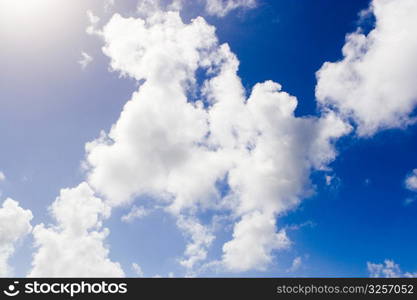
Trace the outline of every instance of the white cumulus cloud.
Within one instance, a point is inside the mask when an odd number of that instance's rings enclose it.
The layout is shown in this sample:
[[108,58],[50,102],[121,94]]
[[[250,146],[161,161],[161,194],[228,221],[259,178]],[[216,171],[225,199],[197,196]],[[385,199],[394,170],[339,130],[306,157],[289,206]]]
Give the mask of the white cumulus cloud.
[[30,221],[32,220],[33,216],[30,210],[26,210],[20,207],[18,202],[9,198],[4,201],[0,210],[0,277],[11,276],[13,272],[8,263],[9,258],[12,256],[15,250],[16,243],[31,232],[32,228]]
[[[142,18],[125,18],[116,13],[100,32],[105,44],[102,51],[111,59],[110,64],[112,69],[140,81],[141,85],[124,107],[120,117],[107,134],[103,132],[99,138],[86,145],[89,184],[106,198],[107,203],[114,206],[130,203],[136,196],[147,195],[179,218],[177,224],[189,239],[181,264],[188,268],[192,268],[203,261],[214,237],[210,229],[198,221],[198,214],[208,209],[229,212],[234,223],[233,238],[224,245],[221,265],[232,271],[244,271],[252,269],[265,269],[271,261],[274,251],[288,247],[290,243],[285,231],[276,229],[276,216],[299,204],[300,199],[311,192],[309,176],[313,169],[324,169],[336,156],[332,141],[350,132],[350,127],[330,111],[324,111],[321,118],[309,117],[298,118],[293,115],[298,100],[282,90],[279,84],[271,81],[255,84],[248,98],[237,73],[239,62],[227,44],[219,45],[213,28],[201,16],[185,24],[177,11],[156,10]],[[216,186],[219,181],[225,181],[230,190],[224,197]],[[199,68],[205,74],[202,86],[197,83],[196,72]]]
[[375,15],[376,23],[374,29],[367,34],[363,33],[361,29],[348,35],[343,50],[343,59],[337,62],[326,62],[317,73],[317,80],[316,95],[319,102],[326,107],[331,107],[339,111],[344,118],[351,119],[358,125],[357,133],[362,136],[370,136],[379,130],[391,128],[400,128],[416,121],[412,113],[417,103],[417,86],[414,81],[417,76],[417,31],[413,29],[417,27],[417,0],[373,0],[369,11]]
[[29,273],[29,277],[116,277],[125,276],[119,264],[111,261],[108,256],[109,251],[104,242],[110,231],[106,228],[102,228],[102,220],[110,215],[110,208],[100,199],[94,196],[94,192],[85,181],[77,187],[70,189],[62,189],[59,195],[50,207],[50,212],[56,221],[56,225],[46,226],[42,224],[35,226],[33,233],[37,249],[32,262],[32,269]]
[[224,255],[222,261],[229,270],[238,272],[251,270],[255,269],[260,270],[264,270],[271,262],[272,258],[271,251],[289,248],[290,242],[284,230],[276,231],[276,222],[273,214],[263,214],[256,211],[252,213],[244,215],[240,221],[235,224],[232,240],[224,244],[223,249]]

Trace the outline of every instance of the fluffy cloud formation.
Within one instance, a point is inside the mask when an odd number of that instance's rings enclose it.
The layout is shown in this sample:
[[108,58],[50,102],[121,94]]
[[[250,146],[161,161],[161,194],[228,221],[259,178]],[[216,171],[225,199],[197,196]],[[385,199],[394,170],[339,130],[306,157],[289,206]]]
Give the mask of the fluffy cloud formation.
[[231,11],[240,8],[250,9],[255,7],[257,3],[256,2],[258,1],[254,0],[206,0],[206,11],[208,14],[215,15],[219,17],[223,17],[229,13]]
[[108,257],[109,251],[103,243],[109,232],[106,228],[102,229],[102,220],[110,215],[110,208],[100,199],[94,196],[92,189],[85,182],[72,189],[62,189],[59,195],[50,208],[50,212],[56,221],[57,225],[46,227],[43,223],[34,227],[33,233],[37,250],[33,257],[32,268],[28,276],[33,277],[116,277],[125,276],[119,264],[111,261]]
[[415,273],[406,272],[402,272],[398,264],[397,264],[392,260],[386,259],[383,263],[379,264],[368,262],[367,265],[368,270],[370,277],[380,277],[391,278],[406,277],[410,278],[413,277],[417,277],[417,272]]
[[0,277],[8,276],[12,276],[12,271],[8,264],[8,260],[14,252],[16,243],[32,231],[32,227],[30,223],[33,217],[30,210],[25,210],[19,206],[18,202],[9,198],[4,201],[2,206],[0,209]]
[[[112,69],[139,81],[141,85],[124,107],[119,119],[107,135],[104,131],[98,139],[86,145],[89,184],[102,195],[111,206],[129,204],[136,196],[145,195],[166,206],[167,210],[179,218],[177,224],[189,239],[181,264],[190,269],[207,258],[207,251],[214,237],[210,229],[198,220],[198,213],[207,210],[228,212],[234,222],[233,239],[224,245],[221,264],[226,270],[237,271],[265,269],[272,260],[273,251],[288,247],[290,243],[284,230],[276,230],[276,217],[299,203],[300,199],[311,192],[309,177],[311,170],[325,168],[336,156],[332,141],[350,132],[350,127],[330,111],[324,111],[322,118],[306,117],[300,118],[293,116],[298,99],[282,91],[279,84],[271,81],[255,84],[248,98],[237,73],[239,62],[227,44],[219,45],[213,28],[201,16],[184,25],[178,12],[157,10],[143,18],[124,18],[116,13],[100,33],[105,43],[103,51],[111,59],[110,64]],[[226,184],[226,191],[218,187],[220,181]],[[197,77],[197,69],[204,75]]]
[[5,180],[6,178],[5,174],[1,171],[0,172],[0,182]]
[[417,169],[414,169],[410,175],[406,178],[405,183],[406,188],[412,191],[417,191]]
[[[114,205],[122,204],[130,201],[133,196],[143,194],[156,195],[170,201],[172,193],[177,197],[178,209],[195,199],[216,192],[212,181],[225,172],[216,171],[221,168],[221,162],[215,162],[215,153],[199,146],[199,142],[203,142],[208,130],[207,115],[203,108],[187,101],[184,84],[193,79],[194,73],[203,59],[202,51],[206,51],[215,44],[214,29],[201,18],[197,18],[189,25],[183,24],[177,12],[157,13],[148,20],[124,18],[116,14],[105,27],[103,33],[106,43],[104,51],[111,59],[111,67],[138,80],[147,79],[125,106],[119,119],[108,134],[87,145],[87,160],[91,167],[88,181]],[[191,178],[196,180],[201,176],[197,187]],[[205,168],[211,162],[213,167]]]
[[284,230],[280,230],[277,234],[276,229],[275,219],[273,214],[265,214],[255,211],[255,212],[244,215],[240,221],[235,224],[232,240],[224,244],[223,249],[224,254],[222,261],[229,270],[238,272],[250,270],[254,269],[263,270],[269,265],[272,259],[271,252],[273,250],[285,249],[289,246],[290,242]]
[[417,28],[417,2],[413,0],[373,0],[369,11],[375,15],[376,21],[375,27],[367,36],[359,29],[354,33],[348,35],[342,52],[344,57],[341,61],[331,63],[327,61],[317,73],[318,83],[316,89],[316,95],[318,100],[323,106],[336,108],[344,118],[352,119],[358,126],[357,133],[362,136],[369,136],[382,129],[403,127],[416,121],[412,114],[417,102],[417,86],[414,81],[417,76],[417,32],[412,28]]

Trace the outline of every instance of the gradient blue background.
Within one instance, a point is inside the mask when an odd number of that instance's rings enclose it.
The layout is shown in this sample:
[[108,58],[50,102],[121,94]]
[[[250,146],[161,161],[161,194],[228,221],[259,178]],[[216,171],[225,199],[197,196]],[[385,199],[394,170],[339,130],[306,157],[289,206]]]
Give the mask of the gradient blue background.
[[[71,13],[77,21],[62,28],[61,35],[38,43],[36,38],[29,40],[2,40],[0,51],[0,129],[1,142],[0,169],[6,174],[7,180],[0,183],[2,198],[10,197],[19,201],[23,207],[31,209],[34,214],[33,224],[52,222],[46,208],[55,199],[61,188],[74,186],[84,179],[79,163],[83,159],[85,143],[97,137],[101,129],[108,130],[116,120],[124,104],[136,87],[136,82],[108,72],[108,59],[100,52],[101,40],[84,34],[88,21],[85,15],[86,9],[100,10],[100,1],[86,1]],[[404,178],[417,164],[417,126],[412,126],[405,130],[388,130],[368,139],[349,136],[338,141],[337,148],[339,155],[331,166],[336,177],[330,186],[325,185],[324,172],[314,172],[311,177],[316,189],[315,194],[302,202],[299,208],[279,218],[278,225],[282,227],[305,224],[299,228],[287,231],[293,244],[290,250],[277,253],[276,260],[267,272],[247,272],[243,276],[367,276],[366,261],[381,262],[388,257],[394,260],[406,271],[417,270],[415,255],[417,251],[417,203],[405,204],[405,199],[417,197],[404,188]],[[314,90],[316,82],[315,73],[325,61],[335,61],[341,58],[341,51],[346,34],[357,29],[360,11],[367,8],[369,1],[297,0],[261,1],[259,7],[253,10],[233,13],[222,19],[205,16],[208,22],[216,26],[220,41],[229,43],[241,63],[239,73],[248,91],[255,83],[270,79],[282,84],[284,90],[297,97],[299,102],[296,114],[300,116],[317,114]],[[108,239],[111,259],[120,262],[128,275],[135,275],[130,268],[132,261],[140,264],[146,276],[175,274],[180,277],[185,272],[177,263],[184,250],[185,239],[175,226],[175,220],[160,211],[130,224],[122,223],[119,218],[128,211],[127,207],[116,210],[106,225],[112,230]],[[33,242],[28,238],[12,259],[17,275],[24,276],[30,265]],[[210,252],[210,258],[220,257],[222,244],[230,238],[231,232],[226,231],[218,236]],[[83,71],[78,63],[81,51],[87,51],[95,60]],[[201,13],[199,5],[195,4],[183,12],[184,19],[189,19]],[[294,273],[286,272],[296,256],[302,257],[302,267]],[[117,5],[117,9],[127,15],[137,1],[128,1]],[[367,30],[372,29],[372,19],[360,24]]]

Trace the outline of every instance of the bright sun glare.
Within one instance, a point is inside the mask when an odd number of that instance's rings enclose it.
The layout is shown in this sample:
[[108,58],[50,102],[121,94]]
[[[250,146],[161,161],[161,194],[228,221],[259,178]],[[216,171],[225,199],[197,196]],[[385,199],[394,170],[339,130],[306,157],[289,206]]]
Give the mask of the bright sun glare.
[[58,0],[0,0],[0,13],[3,17],[7,16],[16,18],[27,17],[32,16],[36,18],[37,16],[41,15],[45,16],[51,9],[55,7],[57,3],[62,2]]
[[74,0],[0,0],[0,37],[8,39],[19,39],[30,36],[37,36],[40,38],[52,38],[53,33],[60,28],[61,30],[65,27],[70,27],[72,22],[77,22],[78,20],[72,16],[77,6],[82,2]]

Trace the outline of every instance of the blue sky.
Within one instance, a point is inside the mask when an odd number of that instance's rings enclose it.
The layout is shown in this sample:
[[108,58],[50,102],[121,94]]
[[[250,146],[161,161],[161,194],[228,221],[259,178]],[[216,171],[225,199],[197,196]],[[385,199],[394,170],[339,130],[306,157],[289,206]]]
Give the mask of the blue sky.
[[[414,84],[417,67],[415,23],[417,8],[413,1],[331,1],[327,0],[235,1],[236,6],[227,6],[228,1],[173,1],[162,1],[158,8],[144,1],[74,1],[58,5],[48,0],[25,4],[8,0],[1,0],[0,59],[0,133],[3,141],[0,159],[0,169],[5,178],[0,181],[1,201],[11,198],[18,204],[0,207],[0,252],[0,276],[317,276],[324,277],[411,276],[417,269],[414,254],[417,250],[416,234],[417,184],[407,180],[416,166],[417,130],[413,120],[417,96]],[[287,116],[270,118],[260,105],[285,111],[292,100],[286,93],[297,98],[297,107]],[[215,103],[236,103],[259,103],[250,108],[237,105],[216,116]],[[249,137],[253,149],[249,151],[236,136],[250,135],[252,131],[267,138]],[[281,91],[268,83],[259,87],[259,94],[251,93],[254,85],[271,80],[283,86]],[[125,222],[121,219],[135,207],[145,212]],[[193,104],[200,97],[209,107],[201,112]],[[236,74],[233,70],[233,52],[240,65]],[[401,32],[395,43],[389,38],[395,30]],[[135,51],[140,48],[147,54],[139,59]],[[91,59],[81,66],[82,52]],[[392,28],[388,24],[396,18],[402,21]],[[181,94],[194,96],[182,103]],[[99,266],[94,270],[84,267],[94,263]],[[206,22],[191,21],[201,15]],[[350,44],[345,35],[355,33]],[[405,50],[397,56],[391,55],[398,49]],[[399,14],[389,13],[397,5]],[[228,137],[229,127],[237,131]],[[76,259],[84,266],[72,266]],[[220,47],[227,42],[230,51]],[[107,230],[109,235],[95,238]],[[162,38],[157,28],[164,28]],[[175,42],[165,44],[172,36]]]

